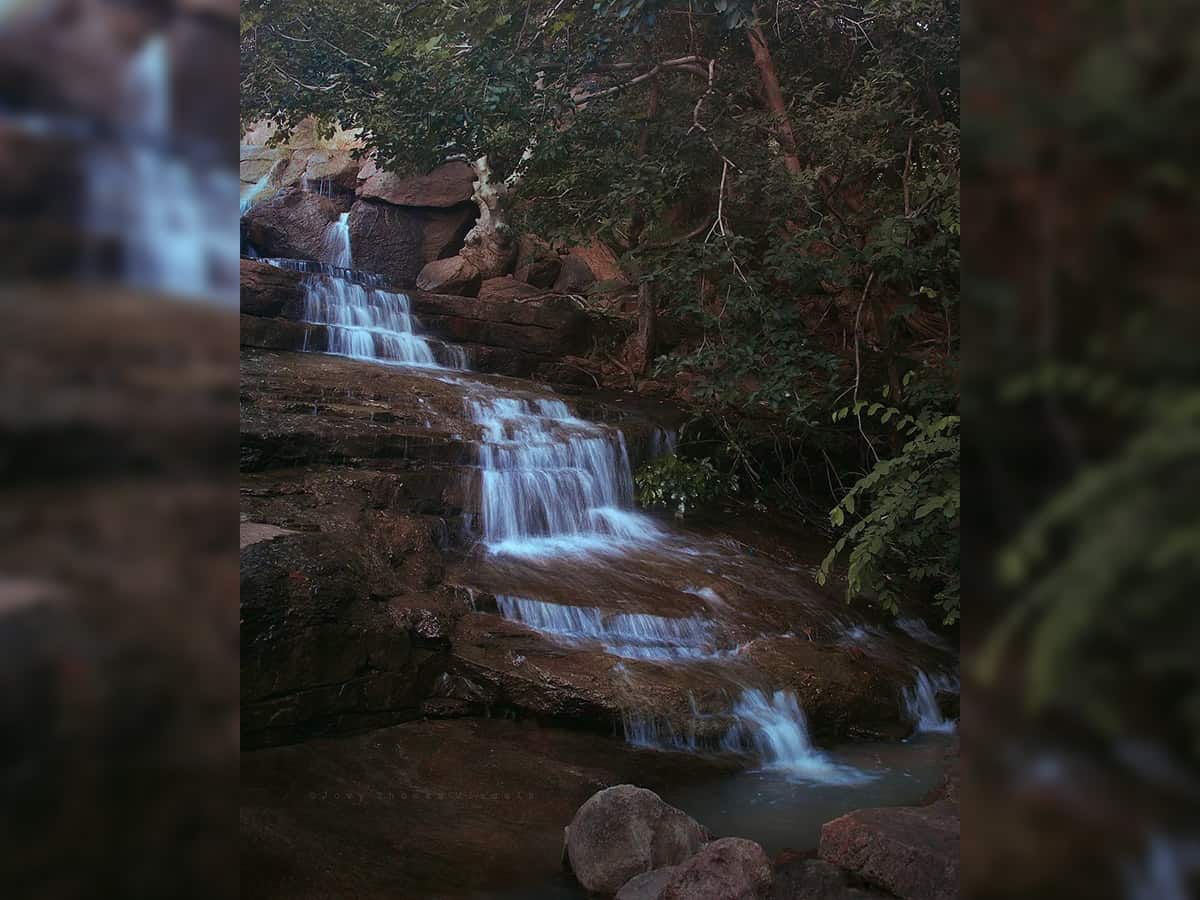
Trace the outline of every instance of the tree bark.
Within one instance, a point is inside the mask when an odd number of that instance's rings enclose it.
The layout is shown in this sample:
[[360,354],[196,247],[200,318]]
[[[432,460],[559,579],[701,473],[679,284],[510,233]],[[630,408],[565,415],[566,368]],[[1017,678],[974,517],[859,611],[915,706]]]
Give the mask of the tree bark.
[[[775,123],[775,129],[784,157],[786,168],[793,175],[799,175],[803,169],[798,155],[796,141],[779,81],[777,71],[764,33],[758,23],[747,27],[747,34],[756,64],[759,70],[765,97]],[[759,11],[757,5],[753,10],[757,21]]]
[[630,361],[632,372],[645,375],[649,370],[653,358],[656,341],[657,319],[656,298],[653,283],[643,280],[639,285],[638,302],[638,328],[635,340],[633,357]]

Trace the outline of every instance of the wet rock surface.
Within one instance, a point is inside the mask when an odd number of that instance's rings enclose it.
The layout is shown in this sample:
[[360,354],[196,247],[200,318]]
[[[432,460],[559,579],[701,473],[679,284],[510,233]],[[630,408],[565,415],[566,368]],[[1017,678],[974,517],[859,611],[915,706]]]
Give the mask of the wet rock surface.
[[855,873],[865,880],[907,900],[952,900],[959,896],[959,823],[958,804],[950,800],[940,800],[924,807],[895,807],[857,810],[826,824],[822,830],[819,852],[823,860]]
[[633,877],[664,867],[682,863],[702,847],[709,838],[707,830],[684,813],[666,803],[652,791],[625,783],[606,789],[594,795],[580,807],[569,825],[566,842],[571,871],[584,888],[595,893],[614,894]]
[[722,771],[699,759],[677,759],[628,747],[617,739],[492,717],[416,721],[353,737],[317,740],[242,754],[242,896],[263,898],[485,896],[491,893],[534,898],[550,886],[562,896],[583,896],[560,864],[563,828],[583,802],[598,790],[636,778],[653,788],[669,780],[710,778]]

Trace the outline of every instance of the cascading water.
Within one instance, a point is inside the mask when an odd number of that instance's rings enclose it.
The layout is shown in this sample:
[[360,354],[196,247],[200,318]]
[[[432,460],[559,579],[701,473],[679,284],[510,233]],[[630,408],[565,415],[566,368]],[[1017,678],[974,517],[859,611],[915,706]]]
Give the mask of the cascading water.
[[484,540],[492,551],[527,556],[540,556],[600,549],[625,543],[654,541],[662,534],[650,519],[633,511],[633,481],[623,433],[573,417],[563,401],[494,396],[468,400],[468,411],[483,433],[477,453],[481,475],[481,512]]
[[736,650],[719,649],[713,623],[698,616],[673,618],[634,613],[606,613],[602,609],[554,604],[520,597],[498,596],[496,600],[501,614],[507,619],[521,623],[562,643],[573,644],[590,641],[600,643],[608,654],[624,658],[664,662],[683,660],[716,659],[732,655]]
[[150,37],[129,65],[124,107],[137,111],[132,132],[119,141],[97,143],[90,151],[87,167],[84,226],[90,234],[115,240],[121,248],[120,277],[138,287],[161,290],[172,294],[236,301],[238,279],[233,264],[237,258],[238,230],[231,216],[233,199],[238,190],[236,173],[211,166],[205,166],[170,152],[171,119],[170,98],[170,58],[165,36]]
[[903,689],[902,700],[904,711],[919,733],[953,733],[957,724],[952,720],[945,719],[937,701],[938,692],[956,692],[960,689],[958,680],[948,675],[931,675],[923,671],[918,671],[913,687]]
[[794,777],[826,783],[857,783],[870,779],[867,775],[853,768],[836,764],[830,758],[813,747],[808,733],[807,722],[794,693],[787,691],[777,691],[770,697],[758,689],[746,689],[734,706],[732,713],[736,720],[723,741],[724,748],[735,751],[753,748],[764,769],[783,771]]
[[309,324],[326,326],[327,352],[366,361],[438,368],[466,369],[466,353],[458,347],[441,347],[443,359],[439,361],[430,342],[417,334],[407,295],[382,289],[377,278],[358,279],[352,269],[353,260],[348,214],[343,214],[329,225],[324,236],[322,250],[323,261],[319,264],[304,264],[300,261],[267,260],[273,264],[307,272],[303,283],[304,301],[304,320]]

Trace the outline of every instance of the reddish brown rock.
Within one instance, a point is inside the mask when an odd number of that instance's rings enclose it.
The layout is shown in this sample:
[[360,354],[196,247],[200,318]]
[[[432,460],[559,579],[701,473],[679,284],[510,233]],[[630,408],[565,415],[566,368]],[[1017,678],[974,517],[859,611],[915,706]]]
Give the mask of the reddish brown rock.
[[595,276],[584,260],[574,255],[568,255],[561,258],[559,272],[553,284],[553,291],[561,293],[576,294],[585,292],[596,280]]
[[544,296],[547,292],[509,276],[502,276],[483,281],[478,292],[479,299],[493,301],[512,301],[540,296]]
[[416,279],[416,286],[420,290],[432,293],[466,296],[474,296],[479,290],[481,283],[480,274],[475,267],[459,256],[438,260],[425,264]]
[[658,896],[658,900],[756,900],[767,897],[772,883],[772,870],[770,861],[762,847],[755,842],[739,838],[724,838],[708,844],[696,854],[677,867],[671,879]]
[[354,269],[381,274],[398,286],[412,286],[425,262],[423,253],[424,221],[421,211],[401,208],[378,202],[358,200],[351,207],[348,221]]
[[672,866],[662,868],[636,876],[628,881],[615,896],[614,900],[656,900],[677,871],[677,867]]
[[322,352],[328,347],[328,335],[325,326],[294,321],[282,318],[269,318],[243,314],[241,318],[240,339],[241,346],[270,350],[277,350]]
[[240,300],[242,313],[246,315],[272,318],[279,317],[298,319],[302,317],[303,305],[301,290],[302,273],[284,269],[256,260],[240,259]]
[[567,850],[572,872],[583,887],[592,892],[614,894],[632,878],[643,873],[682,862],[698,850],[708,838],[707,831],[685,813],[665,803],[655,792],[624,783],[593,794],[576,812],[567,835]]
[[513,275],[516,279],[536,287],[549,289],[554,285],[562,266],[561,260],[548,244],[534,235],[525,234],[520,237],[517,244],[517,253]]
[[426,207],[451,207],[471,201],[474,190],[474,172],[468,164],[461,162],[451,162],[438,167],[425,176],[403,177],[387,172],[377,172],[362,182],[358,189],[359,195],[365,199],[375,199],[399,206]]
[[859,809],[822,826],[819,850],[820,857],[830,863],[853,872],[905,900],[952,900],[959,896],[959,805],[947,799],[928,806]]
[[334,200],[293,186],[282,191],[252,207],[244,217],[247,238],[262,256],[316,260],[320,259],[324,237],[329,224],[336,220],[344,208]]
[[463,204],[455,207],[421,209],[422,229],[421,256],[425,263],[454,256],[461,250],[465,236],[474,224],[478,213],[477,207],[473,204]]

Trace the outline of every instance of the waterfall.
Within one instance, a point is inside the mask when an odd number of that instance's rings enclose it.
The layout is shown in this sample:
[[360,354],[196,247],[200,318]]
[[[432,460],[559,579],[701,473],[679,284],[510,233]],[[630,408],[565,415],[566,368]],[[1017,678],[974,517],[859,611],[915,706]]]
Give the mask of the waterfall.
[[749,747],[754,750],[764,769],[781,771],[800,779],[832,784],[854,784],[869,780],[870,776],[851,767],[838,764],[812,746],[805,717],[794,694],[790,691],[776,691],[769,699],[763,691],[746,688],[733,708],[734,723],[722,743],[726,749],[737,751]]
[[436,357],[433,346],[417,333],[408,295],[383,289],[380,277],[353,272],[348,214],[343,214],[327,227],[323,240],[321,263],[290,260],[265,260],[271,264],[304,272],[306,276],[302,284],[305,323],[325,326],[328,338],[326,352],[359,360],[437,368],[466,369],[466,353],[460,347],[441,347],[442,362]]
[[340,214],[338,220],[328,226],[323,239],[322,254],[322,261],[343,269],[353,269],[352,261],[351,244],[349,225],[349,212]]
[[937,701],[937,692],[942,691],[958,692],[959,688],[958,680],[948,675],[936,675],[932,676],[919,669],[914,685],[902,691],[902,706],[910,721],[914,722],[917,732],[929,732],[952,733],[956,726],[954,720],[945,720]]
[[477,456],[481,473],[481,511],[484,540],[492,551],[531,556],[601,549],[622,542],[655,541],[661,534],[649,518],[633,511],[633,483],[623,433],[573,417],[562,400],[530,400],[509,396],[492,396],[468,400],[468,411],[483,433]]
[[572,644],[591,641],[600,644],[606,653],[623,658],[665,662],[695,659],[715,659],[737,651],[717,650],[713,623],[698,616],[675,618],[636,613],[608,613],[598,608],[563,605],[510,596],[496,596],[498,608],[506,619],[521,623],[562,643]]
[[120,99],[122,109],[133,114],[131,130],[114,141],[100,141],[89,148],[84,182],[82,226],[88,234],[112,241],[121,251],[116,275],[135,286],[181,296],[202,297],[237,302],[238,228],[231,212],[239,188],[236,173],[212,166],[206,167],[171,152],[170,64],[166,38],[158,36],[148,39],[129,65],[124,94]]

